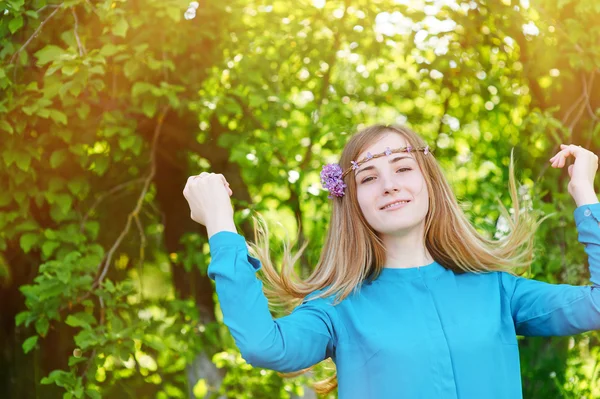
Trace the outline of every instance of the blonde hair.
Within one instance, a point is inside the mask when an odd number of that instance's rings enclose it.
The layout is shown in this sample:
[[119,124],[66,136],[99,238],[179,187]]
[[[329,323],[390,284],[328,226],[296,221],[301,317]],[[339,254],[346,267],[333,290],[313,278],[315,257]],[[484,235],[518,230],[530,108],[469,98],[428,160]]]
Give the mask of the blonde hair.
[[[360,209],[357,199],[354,174],[350,173],[343,179],[347,186],[345,196],[333,198],[331,216],[320,258],[312,274],[304,280],[299,279],[293,267],[306,247],[306,242],[296,253],[292,252],[288,242],[284,242],[281,273],[277,272],[270,255],[267,223],[254,217],[256,244],[249,243],[252,254],[260,260],[263,266],[260,276],[264,283],[264,291],[271,305],[291,308],[300,303],[303,298],[317,290],[323,291],[309,299],[335,295],[335,303],[339,303],[356,289],[364,280],[377,278],[386,261],[386,251],[380,238],[367,222]],[[533,255],[533,236],[541,221],[520,209],[515,179],[512,155],[509,167],[509,189],[514,211],[511,216],[501,202],[499,208],[511,227],[509,233],[499,240],[493,240],[485,237],[474,228],[461,208],[438,163],[433,156],[417,152],[416,159],[424,177],[429,194],[429,209],[425,218],[425,230],[424,237],[426,248],[436,262],[458,273],[475,272],[505,271],[515,275],[517,269],[530,267]],[[399,134],[413,147],[422,147],[427,145],[420,136],[406,127],[390,125],[374,125],[364,129],[352,136],[343,149],[339,163],[343,170],[347,169],[369,145],[385,134],[392,132]],[[317,382],[314,387],[318,393],[330,393],[337,385],[337,379],[334,375],[324,381]],[[283,376],[292,376],[300,373],[288,373]]]

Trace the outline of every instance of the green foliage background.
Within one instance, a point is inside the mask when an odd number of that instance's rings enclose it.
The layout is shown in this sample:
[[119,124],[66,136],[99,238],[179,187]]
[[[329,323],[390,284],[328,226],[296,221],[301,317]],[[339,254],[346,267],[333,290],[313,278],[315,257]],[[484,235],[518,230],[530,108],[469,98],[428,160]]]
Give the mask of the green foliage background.
[[[329,376],[331,364],[324,363],[311,375],[285,380],[272,371],[251,368],[241,358],[224,324],[206,269],[210,259],[205,230],[192,222],[182,192],[187,176],[205,170],[223,173],[231,184],[240,232],[252,240],[249,216],[256,210],[273,222],[274,248],[283,233],[311,242],[298,268],[306,276],[317,261],[329,212],[327,196],[320,188],[319,173],[322,164],[335,161],[349,134],[367,123],[406,123],[433,144],[461,203],[479,230],[501,236],[497,197],[507,204],[507,164],[514,147],[523,202],[545,213],[556,213],[538,230],[536,259],[530,277],[555,283],[589,284],[585,253],[577,240],[565,171],[548,169],[548,161],[561,143],[576,143],[598,153],[600,146],[600,27],[600,3],[594,0],[527,1],[315,0],[257,0],[201,1],[193,19],[182,18],[189,3],[178,0],[125,1],[121,0],[0,0],[0,391],[12,398],[181,398],[185,397],[288,398],[310,395],[309,382]],[[599,333],[591,332],[574,337],[520,339],[524,398],[600,398]]]

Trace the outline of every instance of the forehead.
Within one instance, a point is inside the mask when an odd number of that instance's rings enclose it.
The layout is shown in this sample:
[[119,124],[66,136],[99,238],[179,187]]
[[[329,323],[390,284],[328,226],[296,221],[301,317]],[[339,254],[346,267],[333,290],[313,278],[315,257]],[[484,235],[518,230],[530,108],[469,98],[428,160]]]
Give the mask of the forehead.
[[407,146],[408,144],[407,140],[401,135],[397,133],[393,132],[389,132],[384,134],[369,145],[359,154],[358,159],[363,159],[369,151],[372,155],[383,152],[385,151],[387,147],[394,149]]

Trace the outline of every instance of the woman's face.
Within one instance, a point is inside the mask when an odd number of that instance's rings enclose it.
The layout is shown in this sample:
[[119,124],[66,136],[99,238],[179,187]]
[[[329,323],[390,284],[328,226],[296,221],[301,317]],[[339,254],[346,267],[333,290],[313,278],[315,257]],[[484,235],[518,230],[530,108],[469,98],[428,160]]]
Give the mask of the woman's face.
[[[422,173],[415,158],[415,152],[407,153],[395,153],[370,160],[362,164],[354,173],[357,189],[357,196],[359,205],[366,220],[373,229],[383,235],[403,235],[413,230],[424,226],[425,218],[429,208],[429,199],[427,187]],[[403,136],[393,131],[383,136],[366,149],[357,157],[357,161],[363,159],[367,153],[376,154],[383,152],[387,147],[394,149],[407,146],[407,142]],[[403,201],[385,209],[384,206],[398,201]],[[424,156],[421,151],[417,156]]]

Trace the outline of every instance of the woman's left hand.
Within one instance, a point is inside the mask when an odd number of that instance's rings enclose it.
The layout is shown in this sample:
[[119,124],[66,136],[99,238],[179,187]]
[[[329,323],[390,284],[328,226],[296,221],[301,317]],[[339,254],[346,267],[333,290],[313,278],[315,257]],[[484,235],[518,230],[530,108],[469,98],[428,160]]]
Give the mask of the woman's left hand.
[[549,160],[553,168],[563,168],[568,157],[572,155],[575,159],[574,163],[568,167],[568,172],[570,177],[570,181],[568,185],[568,190],[578,206],[595,203],[599,202],[594,189],[594,180],[595,174],[598,168],[598,156],[592,152],[580,146],[560,144],[561,150],[553,157]]

